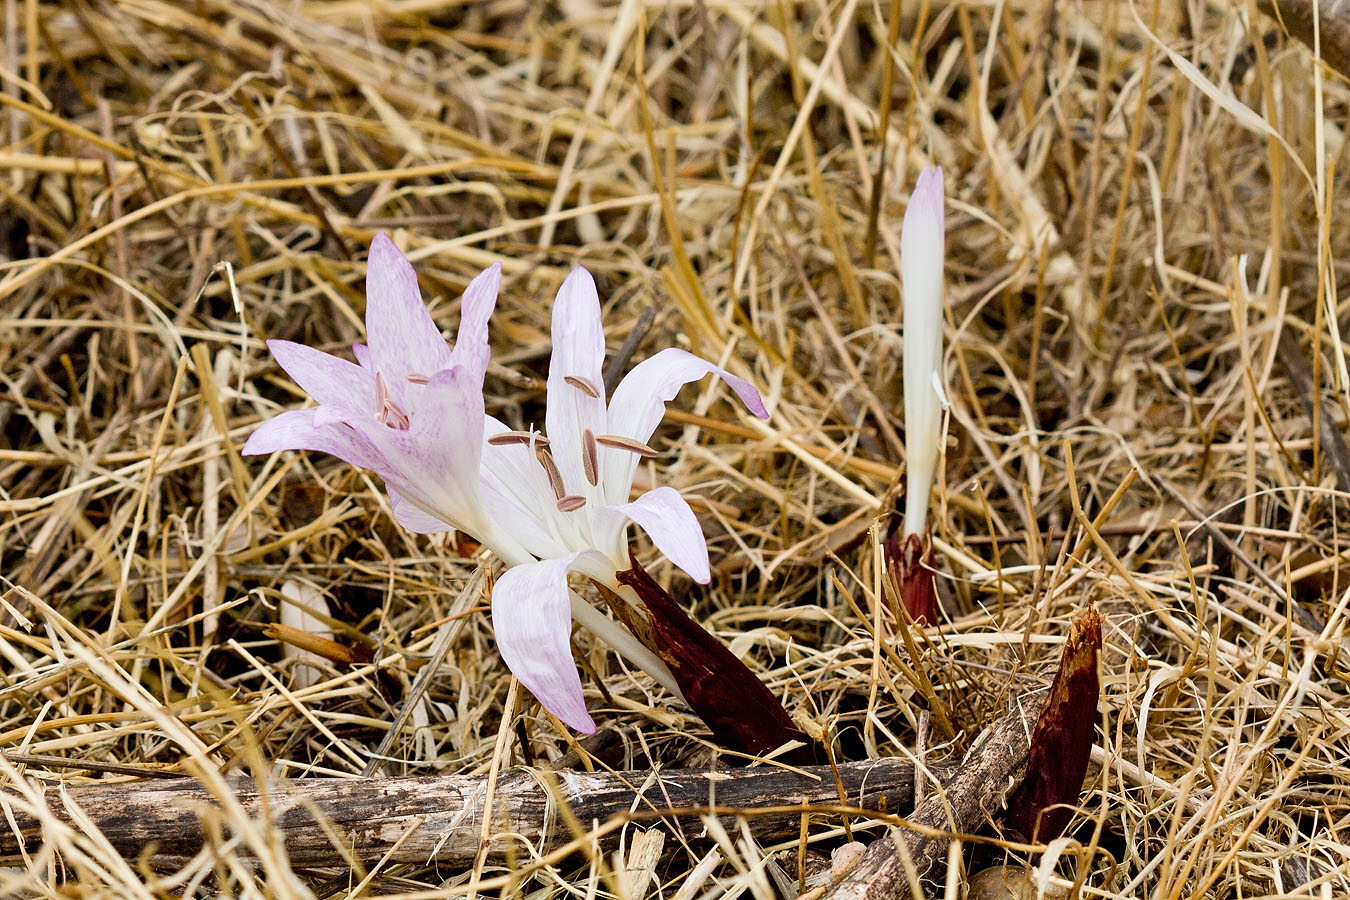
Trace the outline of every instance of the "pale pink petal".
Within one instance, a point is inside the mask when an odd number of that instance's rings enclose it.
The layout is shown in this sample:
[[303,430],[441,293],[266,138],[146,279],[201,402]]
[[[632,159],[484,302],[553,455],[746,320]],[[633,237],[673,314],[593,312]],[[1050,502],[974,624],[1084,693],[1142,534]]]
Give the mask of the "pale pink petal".
[[702,585],[710,581],[710,568],[706,542],[701,526],[689,505],[675,489],[664,486],[649,491],[630,503],[606,507],[596,513],[597,525],[607,532],[607,537],[612,536],[614,524],[619,523],[620,545],[623,534],[622,524],[625,518],[630,519],[641,527],[663,555]]
[[262,455],[285,450],[307,450],[328,453],[359,467],[375,469],[380,467],[383,461],[377,451],[357,433],[345,425],[315,426],[316,408],[286,411],[263,423],[252,433],[241,452],[244,455]]
[[375,469],[391,488],[448,523],[475,536],[483,535],[486,523],[482,513],[478,487],[483,421],[483,397],[471,373],[459,367],[438,372],[429,379],[408,430],[399,430],[372,420],[350,422],[350,426],[379,450],[384,464]]
[[425,512],[391,488],[386,488],[389,497],[391,512],[395,520],[400,526],[409,531],[422,534],[438,534],[454,530],[451,525]]
[[297,384],[323,407],[331,407],[338,417],[328,421],[341,421],[357,415],[374,415],[373,407],[375,386],[372,376],[357,365],[302,344],[283,340],[268,340],[267,345],[275,360]]
[[445,458],[454,472],[477,473],[482,447],[484,424],[484,402],[482,392],[474,373],[461,366],[436,372],[430,377],[417,411],[412,418],[410,432],[417,441],[428,446],[437,456]]
[[558,292],[552,311],[552,346],[547,389],[546,431],[551,443],[551,452],[562,474],[567,493],[598,499],[601,493],[586,477],[583,459],[583,434],[587,429],[594,435],[607,433],[602,367],[605,350],[600,304],[595,284],[589,272],[579,266],[573,269]]
[[364,410],[353,410],[347,407],[328,405],[316,407],[315,411],[314,424],[316,428],[330,425],[347,423],[360,418],[369,418],[372,414]]
[[480,384],[490,358],[490,349],[488,337],[488,322],[496,303],[501,279],[501,263],[496,263],[475,277],[467,287],[462,297],[460,320],[455,344],[452,355],[454,363],[478,374]]
[[492,594],[492,617],[499,652],[512,672],[552,714],[577,731],[589,734],[597,730],[586,709],[580,679],[570,648],[571,618],[567,571],[579,552],[561,558],[511,567],[494,584]]
[[368,346],[361,343],[356,343],[352,345],[353,353],[358,363],[364,368],[368,369],[373,368],[373,363]]
[[[627,374],[617,387],[609,405],[609,433],[646,443],[660,422],[667,402],[674,398],[684,384],[697,380],[708,374],[716,374],[730,387],[753,414],[767,419],[767,412],[757,389],[748,382],[692,354],[677,348],[667,348],[640,363]],[[601,455],[606,501],[612,504],[626,501],[638,460],[636,455],[626,451],[606,448]]]
[[945,211],[944,178],[940,165],[924,169],[917,178],[902,225],[902,254],[907,231],[914,235],[924,235],[917,249],[925,250],[923,262],[936,262],[941,260],[944,252]]
[[390,382],[391,391],[398,395],[397,383],[408,373],[429,375],[440,370],[449,362],[449,347],[426,309],[413,267],[388,236],[382,232],[375,236],[369,252],[366,286],[367,294],[366,322],[368,343],[374,364]]

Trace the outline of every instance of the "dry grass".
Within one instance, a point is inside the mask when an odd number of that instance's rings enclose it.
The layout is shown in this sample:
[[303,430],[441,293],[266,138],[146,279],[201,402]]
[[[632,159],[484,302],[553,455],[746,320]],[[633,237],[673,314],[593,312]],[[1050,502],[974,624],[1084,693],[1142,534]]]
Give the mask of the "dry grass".
[[[1344,645],[1350,549],[1330,441],[1286,371],[1283,332],[1311,366],[1322,416],[1343,428],[1350,394],[1337,288],[1350,247],[1343,189],[1350,89],[1243,4],[903,4],[886,74],[888,3],[485,3],[7,0],[0,150],[0,565],[8,590],[0,607],[0,750],[130,767],[111,773],[0,759],[5,797],[30,804],[44,787],[138,773],[352,775],[366,768],[442,628],[456,629],[426,694],[387,751],[384,773],[466,773],[558,758],[574,744],[513,682],[494,650],[471,545],[399,531],[374,478],[323,455],[241,460],[236,450],[257,422],[305,401],[264,352],[263,338],[287,337],[336,351],[361,337],[363,247],[384,228],[414,257],[439,323],[452,329],[463,284],[492,260],[505,264],[488,407],[509,422],[541,420],[550,298],[567,267],[583,261],[599,278],[613,351],[649,307],[656,315],[634,358],[675,343],[720,361],[762,386],[774,415],[760,428],[710,383],[685,391],[662,432],[652,477],[698,498],[718,577],[705,592],[661,564],[653,569],[797,711],[828,725],[845,757],[912,753],[925,702],[949,711],[957,737],[929,728],[928,753],[963,745],[1019,692],[1046,682],[1071,617],[1095,600],[1109,619],[1097,771],[1072,834],[1086,846],[1047,863],[1090,897],[1350,896],[1350,721]],[[112,857],[88,828],[56,825],[23,867],[0,871],[0,894],[84,897],[469,895],[774,897],[772,850],[740,834],[710,845],[669,841],[650,882],[609,878],[614,858],[576,855],[518,881],[497,864],[465,869],[399,866],[293,871],[267,832],[225,806],[216,845],[177,872]],[[916,659],[875,626],[879,578],[873,520],[901,465],[897,229],[915,172],[932,161],[948,172],[950,426],[935,524],[947,621]],[[701,724],[580,632],[590,706],[623,737],[621,765],[674,767],[708,762]],[[374,662],[345,667],[288,654],[261,630],[288,599],[324,597],[337,640],[374,650]],[[1027,859],[1018,851],[969,849],[968,867]],[[840,842],[837,819],[821,815],[811,840],[823,851]],[[1220,546],[1196,516],[1218,525],[1238,552]]]

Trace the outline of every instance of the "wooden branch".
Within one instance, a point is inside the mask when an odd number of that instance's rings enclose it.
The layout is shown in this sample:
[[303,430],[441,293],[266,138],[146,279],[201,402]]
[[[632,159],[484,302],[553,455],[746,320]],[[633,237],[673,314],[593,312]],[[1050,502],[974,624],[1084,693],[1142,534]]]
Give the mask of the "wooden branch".
[[[297,866],[329,865],[341,859],[329,835],[339,834],[347,845],[342,850],[366,861],[387,856],[387,862],[470,861],[479,852],[486,778],[475,776],[269,780],[261,797],[253,779],[226,779],[251,818],[270,814],[272,827],[282,832],[291,863]],[[797,772],[767,767],[712,772],[700,770],[636,771],[617,773],[510,769],[498,776],[492,818],[501,825],[493,833],[514,833],[546,853],[573,838],[557,814],[557,802],[566,802],[585,828],[635,810],[746,809],[776,806],[797,808],[751,818],[753,833],[765,840],[797,834],[802,805],[836,807],[841,799],[829,766],[806,767]],[[184,860],[204,844],[203,813],[220,823],[224,819],[210,792],[194,779],[51,787],[46,799],[53,816],[69,824],[84,816],[124,857],[137,858],[153,846],[151,860],[162,865]],[[913,766],[904,760],[886,759],[842,764],[840,774],[850,805],[899,812],[913,805]],[[18,862],[21,839],[31,854],[43,833],[39,819],[24,812],[15,792],[0,790],[0,862]],[[704,829],[696,813],[643,821],[650,826],[676,823],[697,835]],[[495,840],[488,852],[502,857],[509,840]],[[18,835],[5,826],[7,807],[14,813]],[[953,772],[951,766],[931,766],[941,778]],[[315,809],[328,821],[327,831],[314,816]],[[79,818],[66,812],[74,806],[82,812]]]
[[945,834],[934,834],[916,830],[892,829],[871,843],[859,861],[825,896],[825,900],[895,900],[914,896],[898,842],[902,840],[917,877],[930,888],[943,872],[951,839],[945,833],[971,833],[979,830],[986,821],[992,821],[1002,810],[1003,798],[1023,776],[1029,752],[1029,739],[1043,704],[1043,696],[1026,698],[967,753],[966,760],[940,788],[933,790],[908,819],[913,825]]
[[1345,0],[1257,0],[1260,10],[1283,24],[1287,31],[1311,49],[1314,45],[1314,16],[1318,17],[1317,25],[1320,32],[1321,57],[1329,66],[1344,76],[1350,77],[1350,3]]

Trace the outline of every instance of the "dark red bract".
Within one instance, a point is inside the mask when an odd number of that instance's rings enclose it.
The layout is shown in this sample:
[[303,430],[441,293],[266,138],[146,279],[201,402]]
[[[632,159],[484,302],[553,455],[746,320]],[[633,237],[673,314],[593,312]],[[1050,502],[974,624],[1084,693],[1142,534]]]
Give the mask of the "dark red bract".
[[688,617],[680,605],[633,560],[630,571],[617,573],[619,581],[633,589],[646,606],[650,642],[674,675],[687,701],[708,726],[719,743],[735,751],[761,756],[794,739],[809,746],[789,752],[783,759],[794,762],[810,762],[809,739],[797,729],[781,703],[750,669],[716,638]]

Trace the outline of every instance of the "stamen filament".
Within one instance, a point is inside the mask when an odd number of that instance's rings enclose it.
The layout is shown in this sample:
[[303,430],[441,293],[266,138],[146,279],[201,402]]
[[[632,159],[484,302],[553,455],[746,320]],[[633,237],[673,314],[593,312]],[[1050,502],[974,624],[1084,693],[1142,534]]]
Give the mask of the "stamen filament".
[[378,421],[387,426],[399,430],[410,430],[410,417],[400,409],[391,397],[386,383],[381,373],[377,371],[376,376],[376,404],[378,408]]

